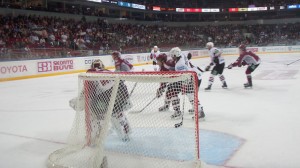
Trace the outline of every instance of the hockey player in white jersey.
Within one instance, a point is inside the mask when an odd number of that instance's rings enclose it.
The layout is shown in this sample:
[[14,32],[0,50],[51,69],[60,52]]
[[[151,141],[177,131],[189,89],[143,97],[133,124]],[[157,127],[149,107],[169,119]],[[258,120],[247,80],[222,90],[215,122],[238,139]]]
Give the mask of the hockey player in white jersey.
[[[163,106],[159,108],[159,111],[162,112],[168,110],[171,103],[175,112],[174,114],[181,114],[180,109],[180,101],[179,96],[178,96],[181,90],[181,87],[180,82],[172,82],[166,83],[168,82],[162,82],[157,90],[156,97],[158,98],[162,96],[166,89],[166,91],[165,98]],[[159,67],[161,72],[172,71],[174,71],[175,65],[175,63],[173,59],[168,59],[166,54],[162,53],[157,57],[157,63]],[[170,117],[175,119],[176,118],[181,116],[179,115],[173,115]]]
[[[191,62],[192,54],[190,53],[189,52],[187,57],[188,61],[188,67],[190,71],[193,71],[197,73],[198,87],[199,89],[201,84],[202,78],[202,74],[203,70],[197,66],[195,65]],[[192,80],[189,84],[188,88],[186,92],[187,96],[188,97],[191,104],[194,105],[194,97],[193,99],[194,92]],[[203,111],[203,106],[201,105],[199,99],[198,101],[198,109],[200,113],[199,116],[199,118],[204,118],[205,116],[204,109]],[[194,113],[194,109],[189,109],[189,113],[192,114]]]
[[157,71],[159,67],[157,64],[157,62],[156,58],[159,56],[160,52],[158,47],[156,46],[155,45],[151,51],[150,58],[153,62],[153,65],[154,71]]
[[[175,65],[175,71],[195,71],[197,74],[198,78],[200,77],[201,79],[201,72],[195,69],[197,69],[194,65],[193,68],[189,66],[190,63],[187,57],[182,53],[180,48],[179,47],[175,47],[171,49],[169,53],[170,55],[174,60],[176,64]],[[187,94],[187,96],[191,104],[194,105],[194,99],[193,95],[194,93],[193,86],[192,88],[193,83],[188,82],[188,86],[183,86],[184,88],[188,87],[187,88],[184,94]],[[199,118],[204,118],[205,116],[203,109],[198,100],[198,102]],[[192,109],[191,112],[193,112]],[[174,115],[176,115],[175,113]]]
[[220,49],[216,48],[212,42],[208,42],[206,45],[206,47],[209,51],[209,53],[211,60],[210,64],[204,69],[207,71],[209,71],[211,66],[214,66],[211,72],[211,74],[209,78],[208,87],[204,89],[207,90],[211,90],[212,85],[214,81],[215,76],[218,75],[222,84],[222,88],[227,88],[227,83],[226,83],[224,75],[222,74],[225,66],[225,60],[222,56],[222,53]]

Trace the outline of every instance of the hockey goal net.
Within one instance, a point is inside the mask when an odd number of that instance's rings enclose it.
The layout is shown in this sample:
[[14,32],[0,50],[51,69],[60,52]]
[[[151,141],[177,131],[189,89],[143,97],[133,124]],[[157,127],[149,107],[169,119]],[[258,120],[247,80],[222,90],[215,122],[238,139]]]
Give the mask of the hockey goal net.
[[[47,162],[47,167],[60,168],[173,168],[191,168],[200,167],[198,116],[198,109],[197,105],[198,97],[197,78],[195,72],[138,72],[122,73],[102,72],[100,73],[84,73],[79,75],[78,96],[70,101],[70,106],[76,110],[76,113],[72,128],[69,135],[66,147],[58,150],[49,155]],[[192,95],[192,100],[187,99],[187,94]],[[194,113],[190,114],[188,109],[194,109]],[[195,119],[191,119],[194,115]]]

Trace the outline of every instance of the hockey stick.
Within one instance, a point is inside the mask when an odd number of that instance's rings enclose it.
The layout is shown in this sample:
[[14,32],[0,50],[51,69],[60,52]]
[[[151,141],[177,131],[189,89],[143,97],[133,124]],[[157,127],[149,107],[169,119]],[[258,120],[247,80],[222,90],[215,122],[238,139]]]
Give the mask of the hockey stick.
[[137,85],[137,82],[136,82],[133,87],[129,95],[130,98],[131,96],[133,93],[133,92],[135,89]]
[[300,59],[296,60],[285,65],[287,65],[288,66],[296,62],[300,61]]
[[155,96],[151,101],[140,110],[138,111],[131,111],[131,113],[140,113],[146,109],[156,98]]
[[[132,95],[134,90],[135,90],[136,87],[138,82],[135,82],[135,83],[129,95],[130,98],[131,96]],[[146,70],[142,69],[142,73],[143,72]]]
[[[213,69],[211,70],[207,70],[209,71],[204,70],[202,73],[206,72],[210,72],[214,70]],[[226,69],[232,69],[230,68],[229,67],[229,66],[223,68]]]

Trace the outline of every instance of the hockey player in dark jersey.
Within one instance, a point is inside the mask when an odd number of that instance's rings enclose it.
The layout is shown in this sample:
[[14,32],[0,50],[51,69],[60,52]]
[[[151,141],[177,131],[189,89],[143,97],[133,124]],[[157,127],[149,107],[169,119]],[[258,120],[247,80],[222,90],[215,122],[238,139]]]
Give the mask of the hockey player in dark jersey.
[[239,67],[243,66],[248,65],[248,68],[246,69],[247,83],[244,84],[245,89],[246,88],[250,88],[253,86],[251,73],[258,67],[261,61],[259,57],[251,51],[247,50],[245,44],[244,46],[243,44],[239,46],[239,49],[240,55],[236,61],[228,66],[228,69],[230,69],[237,66]]

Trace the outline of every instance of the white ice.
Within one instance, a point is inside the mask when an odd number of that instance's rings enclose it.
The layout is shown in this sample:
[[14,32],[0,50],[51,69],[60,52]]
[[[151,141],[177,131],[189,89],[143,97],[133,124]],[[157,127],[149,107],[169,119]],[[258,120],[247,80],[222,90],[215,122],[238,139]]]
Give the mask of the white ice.
[[[261,55],[262,63],[253,74],[253,81],[254,87],[250,89],[244,89],[242,84],[246,82],[245,67],[240,68],[226,69],[224,73],[229,89],[222,89],[220,81],[217,77],[211,91],[205,93],[204,89],[207,85],[209,73],[205,71],[199,94],[200,100],[204,107],[206,114],[206,120],[200,123],[201,129],[213,130],[234,135],[246,141],[241,147],[228,161],[224,166],[228,167],[251,168],[295,168],[300,167],[300,75],[300,61],[290,65],[285,65],[300,58],[300,54],[296,53],[289,54],[267,54]],[[0,83],[0,168],[46,168],[46,160],[49,154],[63,146],[69,132],[75,114],[67,102],[77,94],[77,74],[60,76],[39,78]],[[202,68],[209,63],[208,58],[191,60]],[[225,57],[227,64],[232,62],[238,57],[232,56]],[[148,66],[135,68],[152,70],[152,66]]]

